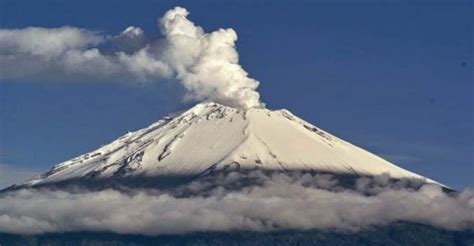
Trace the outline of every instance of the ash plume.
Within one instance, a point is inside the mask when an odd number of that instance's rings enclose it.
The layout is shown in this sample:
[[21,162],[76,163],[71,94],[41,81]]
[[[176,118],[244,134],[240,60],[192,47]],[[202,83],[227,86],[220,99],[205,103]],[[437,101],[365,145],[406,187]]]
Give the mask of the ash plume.
[[189,12],[180,6],[167,11],[158,21],[158,27],[164,37],[156,39],[149,38],[141,28],[130,26],[118,35],[109,35],[96,31],[67,26],[56,28],[29,27],[21,29],[0,29],[0,79],[10,81],[108,81],[154,83],[166,80],[178,81],[185,90],[184,100],[193,101],[211,100],[234,107],[245,108],[263,106],[257,89],[259,82],[249,77],[247,73],[239,64],[239,56],[236,49],[237,33],[232,29],[221,29],[208,33],[188,19]]

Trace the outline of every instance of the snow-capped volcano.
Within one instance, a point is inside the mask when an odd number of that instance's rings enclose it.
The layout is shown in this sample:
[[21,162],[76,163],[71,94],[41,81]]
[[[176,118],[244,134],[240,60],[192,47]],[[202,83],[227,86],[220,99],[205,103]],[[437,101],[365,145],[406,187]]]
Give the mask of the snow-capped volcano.
[[379,175],[387,172],[392,178],[412,178],[421,179],[427,182],[436,182],[401,168],[373,154],[336,137],[301,119],[286,110],[277,110],[273,111],[263,108],[252,108],[245,110],[233,108],[214,103],[200,103],[176,117],[167,117],[143,129],[126,134],[111,143],[91,152],[77,157],[59,164],[46,173],[25,183],[27,186],[44,184],[80,178],[103,178],[120,177],[178,175],[196,175],[211,170],[219,170],[228,168],[278,170],[310,170],[344,174],[367,175]]

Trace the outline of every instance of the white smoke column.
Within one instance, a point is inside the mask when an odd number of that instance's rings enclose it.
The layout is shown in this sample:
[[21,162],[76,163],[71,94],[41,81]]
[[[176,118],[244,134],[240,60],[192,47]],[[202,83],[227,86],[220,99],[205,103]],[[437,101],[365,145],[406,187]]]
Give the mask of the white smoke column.
[[[49,28],[30,27],[22,29],[0,29],[0,80],[8,80],[45,81],[52,80],[64,82],[69,81],[111,81],[149,83],[154,83],[175,78],[186,90],[184,101],[197,101],[208,100],[239,108],[262,107],[257,90],[259,82],[249,77],[238,63],[238,55],[235,45],[238,36],[233,29],[222,29],[206,34],[203,29],[187,19],[189,12],[179,6],[166,12],[159,22],[159,28],[165,38],[152,40],[138,27],[130,26],[118,35],[113,36],[73,27]],[[113,49],[103,47],[114,47]]]
[[247,74],[238,63],[238,54],[235,47],[235,42],[237,39],[237,35],[233,29],[220,29],[211,33],[205,33],[201,27],[197,26],[185,17],[190,13],[185,9],[180,7],[176,7],[168,11],[159,22],[161,31],[165,36],[169,46],[165,53],[165,57],[169,64],[177,73],[176,77],[182,81],[184,86],[188,90],[187,99],[196,100],[210,99],[230,106],[247,108],[252,107],[261,106],[259,99],[259,93],[255,91],[259,84],[256,80],[249,78]]

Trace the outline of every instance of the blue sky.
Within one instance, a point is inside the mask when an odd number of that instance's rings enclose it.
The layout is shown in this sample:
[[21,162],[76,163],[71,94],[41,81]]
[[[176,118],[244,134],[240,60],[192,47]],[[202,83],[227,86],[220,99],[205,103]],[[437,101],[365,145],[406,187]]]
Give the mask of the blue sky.
[[[242,1],[237,3],[228,1],[170,2],[162,1],[76,1],[10,1],[0,0],[0,29],[24,28],[31,26],[48,27],[74,26],[114,35],[131,25],[142,28],[146,33],[157,36],[156,19],[176,5],[186,7],[190,13],[189,18],[209,32],[222,27],[232,27],[238,34],[237,47],[242,67],[254,78],[261,82],[258,90],[268,108],[286,108],[302,118],[338,136],[384,157],[406,168],[456,188],[474,185],[473,48],[473,1],[302,1],[297,3],[268,1]],[[49,168],[55,164],[110,142],[125,132],[142,128],[168,113],[190,107],[192,103],[179,103],[180,92],[172,82],[138,84],[86,81],[67,83],[46,80],[36,81],[3,79],[0,83],[0,179],[10,182]]]

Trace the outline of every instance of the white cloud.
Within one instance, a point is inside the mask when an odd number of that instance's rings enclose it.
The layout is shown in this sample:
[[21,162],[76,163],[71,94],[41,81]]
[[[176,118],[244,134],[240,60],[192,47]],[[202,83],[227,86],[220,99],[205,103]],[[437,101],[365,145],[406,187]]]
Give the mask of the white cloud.
[[21,190],[0,195],[0,231],[12,233],[34,233],[76,231],[110,231],[120,233],[134,233],[151,235],[197,231],[251,230],[262,231],[281,229],[336,229],[353,231],[373,226],[402,221],[426,224],[453,230],[474,229],[474,191],[467,189],[460,193],[449,195],[441,191],[440,186],[424,185],[418,191],[406,187],[407,181],[390,183],[385,177],[358,181],[356,190],[343,189],[330,175],[294,175],[276,174],[268,177],[260,173],[252,173],[245,177],[259,178],[262,184],[236,189],[223,188],[231,184],[237,184],[240,176],[232,173],[224,177],[217,186],[212,187],[210,180],[201,180],[184,186],[185,192],[172,192],[161,190],[137,190],[127,193],[111,190],[82,192],[77,190],[70,192],[58,190]]
[[49,28],[30,27],[22,29],[0,29],[0,46],[1,54],[14,56],[20,54],[35,56],[39,56],[51,59],[60,55],[69,50],[86,48],[89,46],[96,45],[104,41],[102,36],[90,31],[73,27]]
[[256,92],[259,82],[249,77],[239,64],[235,43],[238,35],[231,29],[220,29],[209,34],[188,19],[188,11],[180,6],[168,11],[159,21],[159,27],[164,39],[149,39],[139,27],[130,26],[118,35],[110,36],[100,33],[73,27],[49,28],[32,27],[21,29],[0,29],[0,79],[38,81],[50,80],[65,81],[108,81],[157,82],[170,79],[179,81],[187,93],[184,99],[196,101],[211,100],[231,106],[246,108],[262,105]]

